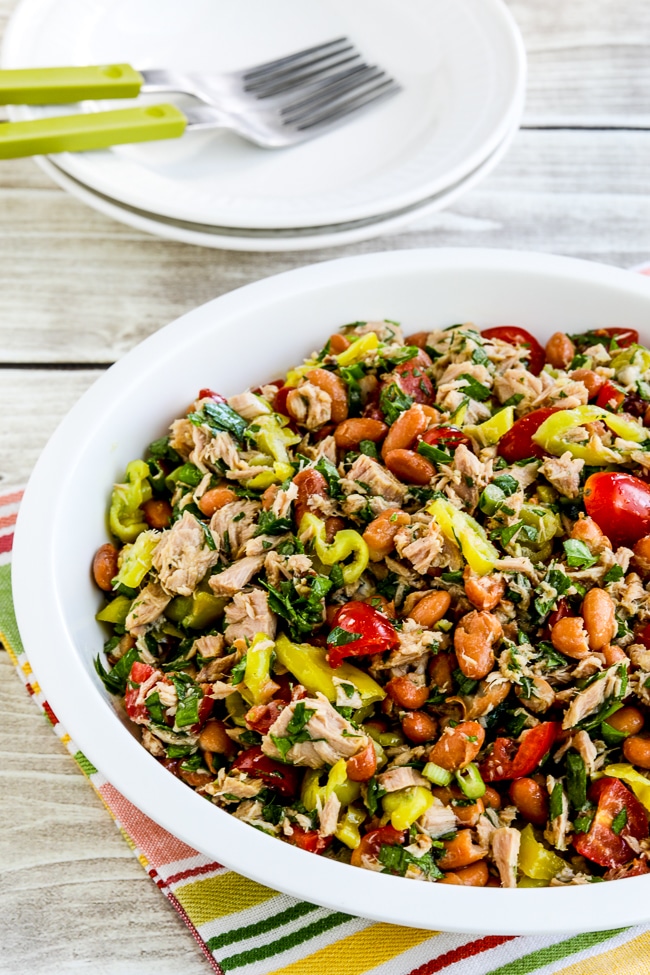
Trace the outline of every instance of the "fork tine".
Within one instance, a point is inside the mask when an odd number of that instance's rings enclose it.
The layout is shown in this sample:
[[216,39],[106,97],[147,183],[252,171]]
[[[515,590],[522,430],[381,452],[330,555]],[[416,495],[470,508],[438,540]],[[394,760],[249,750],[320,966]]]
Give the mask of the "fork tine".
[[338,70],[345,65],[359,60],[362,56],[351,47],[348,51],[336,52],[335,56],[328,55],[313,61],[305,62],[288,72],[271,76],[260,83],[248,83],[244,85],[244,91],[258,98],[266,98],[281,94],[285,91],[311,83],[312,79],[318,79]]
[[401,91],[401,86],[389,77],[373,87],[342,102],[340,100],[328,110],[324,110],[317,114],[309,116],[298,124],[293,123],[296,130],[300,132],[312,131],[333,125],[342,120],[348,115]]
[[364,63],[346,71],[340,72],[317,86],[304,97],[281,108],[280,112],[286,122],[296,122],[302,117],[315,114],[319,107],[327,107],[345,94],[386,76],[385,72],[376,66],[370,66]]
[[331,48],[337,48],[344,44],[353,47],[347,37],[340,37],[333,40],[295,52],[289,55],[245,69],[241,73],[242,77],[247,80],[255,78],[265,74],[276,72],[299,61],[308,57],[314,57]]

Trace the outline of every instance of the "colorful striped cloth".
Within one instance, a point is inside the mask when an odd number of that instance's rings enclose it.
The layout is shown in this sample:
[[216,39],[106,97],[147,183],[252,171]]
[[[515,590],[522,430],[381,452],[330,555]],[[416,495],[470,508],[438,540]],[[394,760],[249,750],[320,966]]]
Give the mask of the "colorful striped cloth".
[[20,640],[13,609],[10,574],[10,556],[17,513],[23,491],[18,489],[0,494],[0,638],[28,692],[50,721],[54,731],[90,782],[140,863],[186,924],[214,972],[242,975],[399,975],[519,975],[557,973],[564,975],[646,975],[650,970],[650,926],[555,937],[470,936],[405,928],[334,912],[273,891],[228,870],[169,834],[138,810],[113,787],[76,746],[46,701]]

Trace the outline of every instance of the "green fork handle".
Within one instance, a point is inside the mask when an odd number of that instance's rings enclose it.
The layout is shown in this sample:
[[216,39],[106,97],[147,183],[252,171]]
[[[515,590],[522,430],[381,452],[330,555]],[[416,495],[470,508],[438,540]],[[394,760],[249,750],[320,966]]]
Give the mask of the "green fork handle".
[[36,120],[0,123],[0,159],[4,159],[71,151],[80,151],[104,148],[118,144],[142,142],[180,137],[186,129],[187,119],[181,110],[170,104],[156,105],[111,111],[44,118]]
[[128,64],[112,64],[100,66],[11,69],[0,70],[0,104],[18,104],[23,105],[68,103],[88,99],[133,98],[137,96],[143,82],[143,76]]

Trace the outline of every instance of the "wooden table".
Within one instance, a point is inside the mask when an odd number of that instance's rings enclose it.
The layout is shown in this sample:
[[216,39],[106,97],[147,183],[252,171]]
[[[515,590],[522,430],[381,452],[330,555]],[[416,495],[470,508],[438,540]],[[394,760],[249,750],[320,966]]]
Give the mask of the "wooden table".
[[[398,233],[339,250],[278,254],[251,254],[206,250],[156,239],[107,219],[58,190],[30,161],[5,162],[0,165],[0,487],[24,481],[51,432],[70,407],[107,366],[156,329],[204,301],[259,278],[307,263],[347,254],[426,246],[481,246],[541,250],[630,266],[650,256],[650,8],[644,0],[507,0],[523,32],[529,58],[528,98],[524,125],[505,161],[489,179],[448,211],[420,221]],[[200,974],[208,968],[183,925],[137,863],[90,787],[28,698],[5,653],[0,653],[0,907],[0,973],[59,973]],[[16,1],[0,0],[0,36]]]

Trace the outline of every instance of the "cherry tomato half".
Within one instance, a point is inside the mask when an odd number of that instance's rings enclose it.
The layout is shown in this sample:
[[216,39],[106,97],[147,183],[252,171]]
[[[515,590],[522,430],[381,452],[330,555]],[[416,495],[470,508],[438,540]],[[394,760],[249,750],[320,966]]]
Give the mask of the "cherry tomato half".
[[527,776],[534,771],[552,746],[559,732],[560,726],[557,722],[544,722],[523,733],[519,742],[509,738],[497,738],[492,752],[480,765],[481,775],[485,781],[492,782],[519,778]]
[[301,776],[301,771],[295,767],[275,761],[264,754],[260,746],[254,746],[241,753],[237,757],[233,763],[232,768],[248,773],[251,777],[262,779],[266,785],[280,793],[284,798],[295,798],[299,792]]
[[285,701],[270,701],[269,703],[260,705],[253,706],[245,715],[246,724],[248,728],[262,734],[267,734],[269,730],[279,716],[279,715],[286,705]]
[[608,409],[615,412],[621,407],[626,397],[626,393],[613,383],[608,381],[602,387],[596,399],[596,406],[604,409]]
[[618,347],[622,349],[627,348],[633,344],[638,343],[639,339],[639,334],[637,330],[631,328],[619,327],[609,327],[592,330],[592,334],[606,338],[615,339]]
[[215,392],[208,388],[204,388],[199,391],[199,399],[209,398],[214,400],[216,402],[226,402],[226,398],[219,393]]
[[352,865],[357,866],[362,866],[362,858],[365,857],[377,858],[383,844],[384,845],[396,846],[405,844],[406,832],[397,830],[390,825],[389,825],[370,831],[362,837],[360,845],[352,852],[351,861]]
[[545,351],[536,338],[524,329],[514,326],[502,326],[482,330],[481,335],[487,339],[498,339],[511,345],[524,345],[530,349],[528,363],[531,373],[538,376],[545,364],[546,360]]
[[440,426],[424,433],[421,440],[430,445],[454,451],[461,443],[471,449],[471,442],[469,437],[456,427],[452,426]]
[[[639,841],[648,837],[648,820],[644,807],[620,780],[606,776],[592,784],[589,790],[589,798],[598,803],[596,813],[588,832],[574,836],[573,844],[578,852],[589,860],[605,867],[621,866],[634,858],[635,852],[626,842],[627,836]],[[611,828],[614,819],[625,809],[626,821],[618,833]]]
[[643,536],[650,534],[650,486],[635,476],[622,472],[598,472],[588,477],[584,489],[584,502],[587,513],[596,523],[616,548],[621,545],[631,546]]
[[[144,702],[138,704],[136,703],[140,690],[140,686],[154,674],[155,670],[152,666],[136,660],[132,665],[127,682],[125,697],[125,706],[128,716],[133,722],[142,724],[150,719],[150,714]],[[159,677],[163,679],[162,672]]]
[[531,439],[548,417],[560,409],[556,407],[538,409],[516,420],[512,427],[502,436],[498,443],[497,452],[510,464],[530,457],[545,458],[546,452]]
[[[392,649],[399,644],[397,632],[385,615],[366,603],[358,601],[351,601],[340,608],[335,614],[332,620],[332,629],[328,638],[328,661],[331,667],[337,668],[345,657],[381,653]],[[342,642],[345,638],[341,631],[352,636],[351,642]]]
[[282,386],[275,395],[273,403],[273,408],[275,412],[285,416],[289,416],[286,404],[287,398],[293,387],[287,386]]
[[424,350],[420,349],[415,357],[397,366],[385,381],[388,385],[392,382],[396,382],[403,392],[413,398],[414,402],[428,404],[432,403],[434,398],[434,389],[432,381],[425,373],[432,365],[430,357]]
[[292,823],[293,832],[291,836],[287,837],[288,841],[301,849],[311,853],[320,854],[330,846],[333,840],[333,836],[322,837],[317,830],[311,830],[307,831]]

